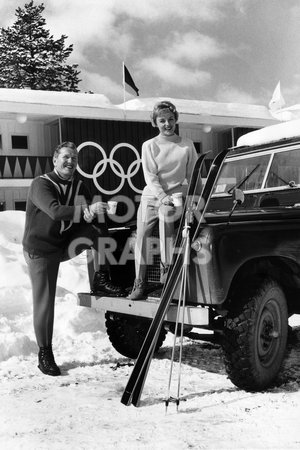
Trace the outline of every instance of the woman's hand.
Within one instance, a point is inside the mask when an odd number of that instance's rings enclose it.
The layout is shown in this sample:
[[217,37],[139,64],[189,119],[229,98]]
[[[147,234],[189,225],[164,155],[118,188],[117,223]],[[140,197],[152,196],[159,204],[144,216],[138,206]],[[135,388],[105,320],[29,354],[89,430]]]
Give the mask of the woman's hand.
[[166,206],[170,206],[174,207],[174,205],[173,201],[172,196],[168,196],[164,197],[161,201],[161,204]]
[[107,203],[103,202],[97,202],[90,205],[89,209],[91,213],[96,214],[104,214],[106,212],[107,208]]

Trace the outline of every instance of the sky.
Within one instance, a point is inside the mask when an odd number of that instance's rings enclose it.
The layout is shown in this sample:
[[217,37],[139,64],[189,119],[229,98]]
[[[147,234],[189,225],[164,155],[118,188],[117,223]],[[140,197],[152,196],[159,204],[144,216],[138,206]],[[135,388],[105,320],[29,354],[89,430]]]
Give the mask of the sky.
[[[67,62],[79,64],[81,82],[79,86],[81,91],[91,91],[106,95],[113,104],[123,103],[124,98],[122,84],[122,62],[124,61],[139,89],[140,97],[159,97],[268,105],[278,81],[287,107],[300,102],[300,26],[300,2],[296,0],[176,0],[169,1],[154,0],[44,0],[46,26],[57,40],[63,34],[68,36],[67,44],[74,44],[74,51]],[[19,6],[24,7],[26,0],[0,0],[0,27],[10,26],[15,20],[15,9]],[[126,101],[135,96],[126,92]],[[35,4],[42,3],[36,0]]]

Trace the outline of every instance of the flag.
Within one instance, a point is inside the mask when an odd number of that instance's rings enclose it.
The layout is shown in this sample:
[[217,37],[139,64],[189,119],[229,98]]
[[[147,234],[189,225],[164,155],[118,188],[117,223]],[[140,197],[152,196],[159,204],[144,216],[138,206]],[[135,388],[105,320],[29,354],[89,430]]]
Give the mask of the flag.
[[123,72],[124,90],[125,88],[125,83],[129,86],[130,86],[133,91],[135,91],[136,95],[139,96],[139,90],[136,86],[127,68],[123,62]]
[[285,105],[285,101],[281,93],[280,87],[280,83],[279,81],[274,91],[271,99],[269,103],[269,109],[272,111],[276,111],[282,109]]

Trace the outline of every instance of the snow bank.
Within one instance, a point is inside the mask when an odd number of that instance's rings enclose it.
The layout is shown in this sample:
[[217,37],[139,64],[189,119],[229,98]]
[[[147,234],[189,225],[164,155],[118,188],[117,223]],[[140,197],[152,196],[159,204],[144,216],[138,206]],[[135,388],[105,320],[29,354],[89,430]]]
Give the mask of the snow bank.
[[[23,358],[37,351],[32,322],[32,303],[30,282],[21,244],[26,214],[22,211],[5,211],[0,213],[0,362],[13,357]],[[89,290],[86,262],[86,257],[84,253],[70,261],[62,263],[59,271],[57,288],[55,328],[53,345],[61,352],[67,355],[71,350],[73,345],[78,345],[77,358],[93,361],[95,357],[96,350],[101,354],[101,343],[105,338],[104,316],[86,308],[78,307],[76,293]]]
[[[143,450],[220,449],[299,449],[300,375],[300,334],[295,335],[296,341],[287,353],[282,385],[261,393],[251,393],[235,388],[227,378],[220,348],[212,344],[186,340],[184,344],[181,377],[180,405],[177,413],[175,403],[171,402],[166,415],[164,400],[167,394],[173,337],[170,333],[158,356],[152,362],[143,392],[141,408],[125,407],[120,400],[132,369],[133,362],[123,357],[114,350],[105,333],[103,316],[87,308],[78,307],[76,303],[76,292],[82,289],[87,281],[86,266],[82,257],[62,264],[58,282],[54,339],[54,351],[56,360],[62,371],[62,377],[51,377],[43,375],[37,368],[36,345],[33,330],[31,292],[26,265],[23,260],[21,241],[25,213],[11,212],[0,213],[1,247],[0,272],[1,276],[0,307],[0,447],[6,450],[36,450],[129,449]],[[177,356],[174,365],[171,396],[177,395],[177,377],[179,370]],[[13,271],[7,270],[8,265]]]

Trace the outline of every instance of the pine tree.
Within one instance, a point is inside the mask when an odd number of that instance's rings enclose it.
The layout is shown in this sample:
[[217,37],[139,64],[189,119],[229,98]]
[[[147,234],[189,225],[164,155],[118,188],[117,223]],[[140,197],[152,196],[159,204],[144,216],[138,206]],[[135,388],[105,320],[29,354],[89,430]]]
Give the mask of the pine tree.
[[45,29],[46,22],[42,15],[45,8],[43,3],[35,6],[33,0],[28,3],[22,8],[17,8],[15,14],[17,19],[11,27],[6,28],[0,28],[0,87],[9,88],[30,88],[36,90],[72,91],[79,92],[78,85],[79,81],[78,76],[81,73],[77,70],[78,64],[69,65],[65,62],[73,50],[73,45],[65,46],[66,35],[62,35],[60,39],[56,40],[50,34],[49,30]]

